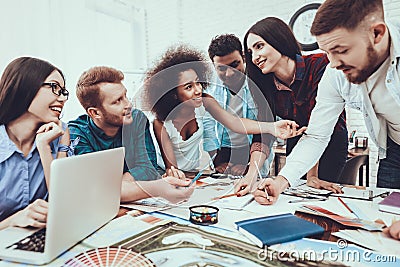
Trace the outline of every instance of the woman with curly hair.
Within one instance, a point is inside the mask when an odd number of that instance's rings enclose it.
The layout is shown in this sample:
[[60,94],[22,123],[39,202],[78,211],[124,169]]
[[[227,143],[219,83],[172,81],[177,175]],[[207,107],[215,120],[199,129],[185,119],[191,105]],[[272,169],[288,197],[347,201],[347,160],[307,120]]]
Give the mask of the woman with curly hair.
[[301,131],[295,131],[298,125],[292,121],[282,121],[274,123],[253,121],[235,116],[221,108],[215,99],[203,92],[206,87],[211,73],[211,69],[206,62],[203,54],[185,45],[169,48],[159,62],[147,72],[144,84],[145,94],[145,102],[154,114],[155,118],[153,125],[155,136],[159,145],[164,165],[160,162],[161,167],[165,168],[167,174],[180,177],[184,175],[178,170],[189,171],[194,170],[199,167],[200,153],[199,147],[203,134],[202,117],[207,110],[214,118],[233,131],[245,134],[269,133],[282,138],[287,138],[297,135]]

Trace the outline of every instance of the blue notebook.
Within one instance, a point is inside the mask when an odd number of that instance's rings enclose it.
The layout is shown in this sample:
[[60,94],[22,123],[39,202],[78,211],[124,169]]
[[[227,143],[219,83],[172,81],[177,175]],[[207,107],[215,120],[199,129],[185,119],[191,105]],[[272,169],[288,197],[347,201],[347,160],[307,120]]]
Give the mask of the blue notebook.
[[292,214],[289,213],[283,214],[272,216],[256,218],[235,222],[237,229],[252,241],[260,247],[292,241],[305,237],[320,234],[324,232],[324,230],[321,226],[300,218]]

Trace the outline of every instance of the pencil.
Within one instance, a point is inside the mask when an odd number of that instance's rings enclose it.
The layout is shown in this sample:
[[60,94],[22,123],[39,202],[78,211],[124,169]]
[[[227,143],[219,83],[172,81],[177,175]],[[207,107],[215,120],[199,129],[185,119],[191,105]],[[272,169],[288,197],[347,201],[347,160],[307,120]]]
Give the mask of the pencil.
[[236,193],[231,193],[233,194],[229,194],[216,197],[212,198],[212,200],[217,200],[230,197],[234,196],[238,196],[237,195]]
[[350,208],[339,196],[338,199],[343,205],[344,205],[347,210],[353,214],[359,219],[359,216],[351,209]]
[[[262,178],[262,177],[261,173],[259,169],[256,161],[254,161],[254,163],[256,167],[258,174],[260,178],[261,180]],[[265,190],[267,200],[270,201],[269,195],[266,188],[264,188],[264,192]]]

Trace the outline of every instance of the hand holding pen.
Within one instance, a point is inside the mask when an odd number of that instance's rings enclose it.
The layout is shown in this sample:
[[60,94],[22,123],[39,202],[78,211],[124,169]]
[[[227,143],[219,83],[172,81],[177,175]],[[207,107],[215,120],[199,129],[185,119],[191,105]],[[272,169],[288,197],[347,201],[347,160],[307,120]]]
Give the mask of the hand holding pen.
[[[245,177],[240,179],[238,183],[235,184],[235,193],[236,193],[238,197],[243,196],[250,192],[251,193],[256,189],[252,189],[257,179],[252,177],[248,178],[250,177],[245,176]],[[257,174],[260,175],[260,170],[259,172],[258,166],[256,161],[254,161],[254,163],[258,172]],[[247,164],[250,165],[250,162]]]
[[[254,163],[256,167],[258,174],[259,178],[261,179],[263,178],[260,171],[256,161],[254,161]],[[270,200],[269,195],[267,189],[267,187],[264,187],[264,191],[266,195],[266,198],[269,202]],[[262,191],[262,188],[261,189]]]
[[[256,201],[260,204],[265,205],[269,205],[273,204],[277,201],[279,196],[289,185],[288,181],[282,176],[278,175],[278,176],[273,179],[274,178],[267,178],[261,181],[259,185],[258,184],[257,189],[253,194],[254,196]],[[269,200],[267,199],[267,195],[268,193]]]
[[[260,171],[258,166],[257,161],[254,161],[255,169],[256,167],[258,177],[262,180],[261,182],[252,192],[255,198],[257,197],[261,197],[261,196],[266,199],[265,200],[258,203],[265,204],[272,204],[271,199],[268,190],[267,185],[264,185],[264,181],[268,179],[263,180],[263,178]],[[248,193],[253,185],[253,180],[252,178],[249,182],[248,180],[250,179],[241,179],[241,180],[236,186],[235,192],[236,191],[237,192],[237,196],[242,196]],[[270,202],[271,202],[271,203],[260,203],[265,201]]]

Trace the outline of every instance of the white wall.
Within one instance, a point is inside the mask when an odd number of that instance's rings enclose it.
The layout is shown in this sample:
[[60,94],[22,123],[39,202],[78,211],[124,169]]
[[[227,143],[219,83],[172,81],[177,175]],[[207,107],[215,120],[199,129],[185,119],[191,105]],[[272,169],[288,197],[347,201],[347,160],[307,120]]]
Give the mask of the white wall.
[[[144,45],[144,39],[134,38],[134,26],[140,25],[143,30],[144,15],[130,7],[108,0],[97,1],[93,0],[0,0],[0,42],[1,46],[0,61],[0,71],[2,72],[6,66],[12,59],[22,56],[30,56],[42,58],[52,63],[61,69],[66,77],[66,86],[71,94],[70,100],[66,103],[65,112],[63,120],[67,121],[75,118],[84,111],[75,97],[75,88],[76,82],[82,72],[92,66],[101,65],[111,66],[124,71],[133,70],[144,66],[146,61],[143,55]],[[133,89],[129,82],[128,89]]]

